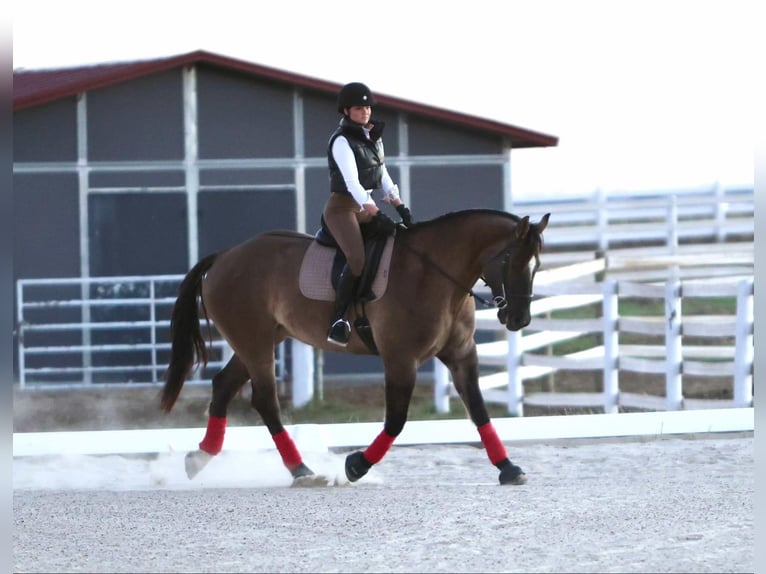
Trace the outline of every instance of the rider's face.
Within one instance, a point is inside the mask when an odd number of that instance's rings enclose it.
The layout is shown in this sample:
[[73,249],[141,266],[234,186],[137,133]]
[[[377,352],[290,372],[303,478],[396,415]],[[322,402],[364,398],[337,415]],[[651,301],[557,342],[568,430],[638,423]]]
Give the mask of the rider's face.
[[354,122],[361,125],[365,125],[368,123],[371,116],[371,106],[354,106],[346,109],[349,118]]

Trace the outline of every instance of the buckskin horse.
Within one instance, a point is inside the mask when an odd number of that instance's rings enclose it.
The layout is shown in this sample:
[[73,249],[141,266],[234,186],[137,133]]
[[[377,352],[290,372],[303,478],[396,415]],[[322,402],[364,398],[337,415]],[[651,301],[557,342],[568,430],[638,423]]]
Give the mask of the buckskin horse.
[[[476,209],[454,212],[404,228],[396,229],[385,294],[364,307],[377,352],[384,366],[385,417],[382,431],[364,451],[355,451],[345,458],[345,473],[350,482],[356,482],[384,457],[405,425],[418,367],[435,356],[446,365],[491,463],[499,469],[499,484],[525,484],[526,476],[520,467],[512,463],[489,417],[478,382],[479,369],[475,336],[475,306],[472,288],[480,278],[490,287],[499,320],[511,332],[529,325],[534,275],[540,264],[542,235],[551,214],[545,214],[538,223],[503,211]],[[326,341],[326,330],[334,311],[334,302],[307,298],[299,289],[299,274],[304,255],[315,240],[311,235],[290,231],[268,231],[229,249],[203,258],[184,276],[171,316],[171,355],[160,399],[161,409],[170,412],[190,371],[199,363],[207,364],[208,356],[200,325],[200,308],[235,352],[224,368],[213,377],[206,433],[197,450],[186,453],[186,473],[192,479],[223,447],[228,404],[249,379],[252,387],[252,405],[262,418],[287,469],[291,472],[295,484],[316,480],[281,421],[275,377],[275,346],[289,336],[320,349],[359,354],[374,354],[354,330],[348,346],[342,349]],[[350,321],[360,312],[358,306],[348,312]]]

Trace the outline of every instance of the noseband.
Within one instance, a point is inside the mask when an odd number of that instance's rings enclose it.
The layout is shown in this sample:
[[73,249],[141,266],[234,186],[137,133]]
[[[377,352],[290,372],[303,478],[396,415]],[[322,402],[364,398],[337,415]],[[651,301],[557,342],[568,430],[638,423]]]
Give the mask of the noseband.
[[[497,309],[502,310],[508,306],[509,300],[520,300],[531,301],[534,296],[530,293],[508,293],[506,286],[506,277],[511,258],[512,252],[518,247],[512,241],[497,254],[490,259],[488,263],[492,263],[500,259],[501,269],[501,280],[499,288],[491,284],[486,278],[484,273],[480,278],[484,281],[485,285],[489,286],[493,296],[492,302]],[[535,267],[532,273],[532,280],[539,265],[539,256],[535,254]],[[490,306],[488,302],[484,299],[480,299],[486,306]]]

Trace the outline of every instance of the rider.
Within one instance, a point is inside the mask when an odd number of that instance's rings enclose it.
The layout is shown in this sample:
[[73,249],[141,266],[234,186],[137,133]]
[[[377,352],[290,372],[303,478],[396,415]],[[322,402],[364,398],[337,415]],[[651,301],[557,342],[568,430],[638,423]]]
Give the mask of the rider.
[[337,108],[342,117],[338,126],[329,139],[328,148],[328,160],[331,193],[323,209],[323,221],[347,259],[336,290],[335,312],[326,341],[345,347],[349,341],[351,326],[344,316],[352,300],[365,264],[365,251],[359,223],[375,220],[380,228],[390,235],[397,225],[380,210],[371,196],[373,190],[382,189],[383,194],[382,201],[394,205],[406,226],[411,224],[410,210],[401,202],[398,187],[390,177],[384,162],[384,149],[381,137],[385,122],[371,120],[371,108],[376,104],[373,95],[367,86],[357,81],[343,86],[338,95]]

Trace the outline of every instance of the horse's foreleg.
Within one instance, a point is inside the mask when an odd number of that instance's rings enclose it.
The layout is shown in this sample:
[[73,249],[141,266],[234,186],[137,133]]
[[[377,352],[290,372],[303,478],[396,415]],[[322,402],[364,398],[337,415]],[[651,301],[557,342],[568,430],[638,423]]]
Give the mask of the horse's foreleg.
[[461,398],[472,421],[476,426],[482,443],[490,461],[494,465],[500,470],[499,480],[501,484],[525,484],[526,476],[521,468],[513,464],[508,457],[506,449],[499,437],[491,421],[478,383],[479,371],[477,354],[474,346],[473,351],[466,357],[461,360],[455,360],[446,356],[440,358],[450,370],[456,390]]
[[416,379],[416,369],[414,365],[407,367],[403,366],[393,367],[387,365],[385,369],[385,415],[384,428],[364,452],[357,451],[347,456],[345,466],[346,475],[349,481],[354,482],[363,477],[373,465],[381,461],[403,429],[407,419],[408,410]]
[[274,366],[273,363],[259,370],[252,380],[252,405],[260,415],[270,434],[280,455],[284,465],[295,479],[310,476],[314,476],[314,472],[303,462],[302,457],[294,441],[282,424],[280,414],[280,410],[274,373]]
[[222,370],[214,376],[212,383],[213,388],[206,433],[197,450],[187,453],[185,463],[187,475],[190,479],[197,475],[207,464],[210,460],[222,450],[227,421],[227,408],[233,397],[238,393],[250,377],[245,366],[235,354]]

